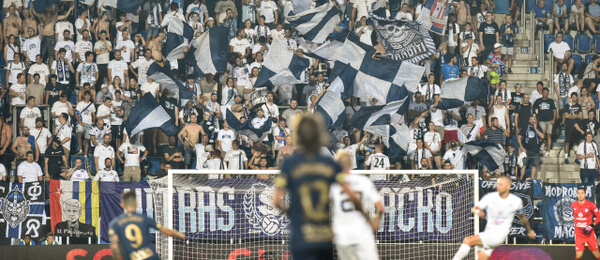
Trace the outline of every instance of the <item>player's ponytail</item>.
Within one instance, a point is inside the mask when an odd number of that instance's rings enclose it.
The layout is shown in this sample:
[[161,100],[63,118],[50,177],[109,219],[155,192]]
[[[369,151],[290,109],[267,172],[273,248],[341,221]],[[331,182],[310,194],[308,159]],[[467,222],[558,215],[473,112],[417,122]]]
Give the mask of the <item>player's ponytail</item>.
[[306,115],[299,117],[295,117],[296,121],[293,128],[294,138],[294,142],[300,150],[307,154],[317,154],[322,146],[325,145],[329,136],[324,126],[322,116],[319,114],[314,114],[310,115]]

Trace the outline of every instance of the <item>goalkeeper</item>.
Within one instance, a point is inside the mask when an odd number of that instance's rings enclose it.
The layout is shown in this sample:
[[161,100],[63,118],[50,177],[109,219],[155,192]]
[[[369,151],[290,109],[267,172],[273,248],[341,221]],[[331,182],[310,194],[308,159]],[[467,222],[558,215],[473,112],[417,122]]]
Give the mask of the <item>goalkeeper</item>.
[[[574,218],[575,232],[575,243],[576,259],[582,259],[586,244],[596,259],[600,259],[600,254],[594,230],[594,226],[600,222],[600,213],[594,203],[586,199],[585,189],[581,186],[577,191],[577,201],[573,202],[572,206]],[[596,218],[594,222],[592,220],[595,214]]]

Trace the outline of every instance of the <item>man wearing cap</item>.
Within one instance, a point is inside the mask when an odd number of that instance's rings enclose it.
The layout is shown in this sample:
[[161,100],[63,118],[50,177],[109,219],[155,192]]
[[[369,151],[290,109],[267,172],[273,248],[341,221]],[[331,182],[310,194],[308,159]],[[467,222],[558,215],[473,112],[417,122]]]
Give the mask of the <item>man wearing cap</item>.
[[477,58],[478,54],[480,51],[479,46],[474,42],[473,35],[471,34],[466,34],[465,37],[465,41],[462,42],[460,48],[461,46],[461,51],[463,59],[467,61],[469,66],[473,66],[472,58]]
[[449,161],[451,164],[451,168],[449,169],[460,170],[464,169],[464,154],[461,150],[458,144],[454,141],[450,141],[449,143],[451,148],[450,150],[446,151],[443,157],[443,162]]
[[67,119],[67,124],[70,120],[69,119],[69,115],[74,115],[74,111],[72,107],[70,102],[67,102],[67,94],[65,93],[61,93],[60,96],[59,100],[52,105],[50,117],[55,119],[54,123],[56,127],[57,126],[61,125],[60,120],[61,114],[65,113],[67,116],[66,121]]
[[548,46],[548,52],[552,51],[554,58],[554,72],[556,73],[560,71],[560,65],[566,62],[568,65],[567,71],[570,75],[574,65],[574,61],[571,57],[571,48],[566,42],[562,41],[563,36],[563,32],[556,33],[555,41]]
[[61,179],[60,174],[64,171],[62,170],[68,168],[67,162],[67,158],[63,148],[62,148],[60,139],[56,136],[51,139],[51,145],[46,149],[45,154],[45,159],[44,161],[45,165],[44,169],[46,178],[51,178],[49,179],[56,180]]
[[501,79],[502,75],[504,71],[504,66],[502,62],[502,56],[501,52],[502,44],[496,43],[494,46],[494,50],[488,54],[486,64],[489,65],[491,78],[490,83],[495,89],[498,89],[498,85]]

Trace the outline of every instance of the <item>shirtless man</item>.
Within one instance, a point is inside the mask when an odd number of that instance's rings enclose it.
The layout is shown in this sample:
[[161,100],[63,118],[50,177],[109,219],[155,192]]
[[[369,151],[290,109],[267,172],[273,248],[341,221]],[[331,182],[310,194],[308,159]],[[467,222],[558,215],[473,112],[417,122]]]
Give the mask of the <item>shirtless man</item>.
[[[110,23],[108,20],[109,17],[107,12],[102,12],[101,14],[101,18],[95,20],[93,25],[92,26],[92,30],[96,39],[100,39],[100,32],[104,30],[104,31],[109,32]],[[109,41],[111,40],[110,33],[107,37]]]
[[3,114],[1,112],[0,114],[0,163],[1,163],[7,167],[7,170],[10,169],[11,156],[7,153],[5,156],[5,154],[11,142],[13,134],[12,133],[12,128],[10,124],[5,123]]
[[162,41],[165,39],[166,35],[164,32],[160,32],[157,37],[149,41],[148,40],[148,44],[147,48],[151,50],[152,50],[152,56],[155,61],[159,62],[164,60],[162,53]]
[[183,128],[178,135],[180,142],[184,144],[184,161],[188,169],[191,169],[192,160],[192,156],[195,155],[195,147],[199,142],[200,134],[205,135],[205,131],[204,131],[203,127],[197,124],[197,114],[190,114],[190,123]]
[[276,162],[278,167],[280,167],[283,160],[284,160],[292,155],[293,155],[294,151],[293,139],[291,135],[288,135],[286,139],[286,145],[280,148],[277,157]]
[[[8,36],[9,35],[13,35],[16,37],[18,37],[22,31],[22,21],[19,15],[17,14],[16,9],[14,5],[10,5],[12,6],[9,6],[7,14],[8,16],[4,19],[3,23],[5,27],[4,28],[4,35]],[[16,41],[14,42],[20,43],[20,41]]]
[[33,150],[31,145],[28,141],[30,136],[29,129],[27,126],[23,126],[22,131],[22,136],[17,137],[14,141],[11,148],[12,152],[16,155],[16,161],[17,159],[16,166],[26,159],[26,153],[29,151],[34,151],[34,161],[38,161],[39,157],[39,148],[36,144],[35,151]]
[[54,10],[51,8],[46,9],[43,14],[38,14],[35,10],[35,8],[31,8],[32,13],[40,20],[42,26],[42,30],[41,35],[42,35],[41,46],[41,54],[44,61],[47,61],[47,64],[51,64],[54,59],[54,50],[56,42],[55,33],[55,25],[56,21],[66,19],[70,14],[74,8],[74,4],[64,15],[58,15],[58,10]]
[[22,27],[22,31],[27,33],[29,28],[33,28],[34,30],[34,35],[38,35],[38,25],[37,20],[34,19],[34,17],[31,12],[30,9],[25,9],[23,12],[23,16],[26,18],[23,20]]
[[466,4],[464,0],[460,0],[455,6],[457,10],[456,22],[459,24],[460,31],[464,31],[467,22],[471,21],[470,12],[466,9],[470,7]]

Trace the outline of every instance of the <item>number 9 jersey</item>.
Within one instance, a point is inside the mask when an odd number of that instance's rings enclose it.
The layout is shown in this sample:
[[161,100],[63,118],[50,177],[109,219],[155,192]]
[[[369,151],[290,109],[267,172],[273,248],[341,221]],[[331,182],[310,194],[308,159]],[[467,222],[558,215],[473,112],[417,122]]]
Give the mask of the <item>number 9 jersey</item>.
[[109,236],[111,237],[116,235],[119,239],[119,245],[121,249],[121,253],[123,260],[132,260],[153,259],[160,260],[150,239],[150,227],[158,230],[162,229],[162,225],[158,224],[152,219],[144,215],[136,213],[125,213],[110,222]]

